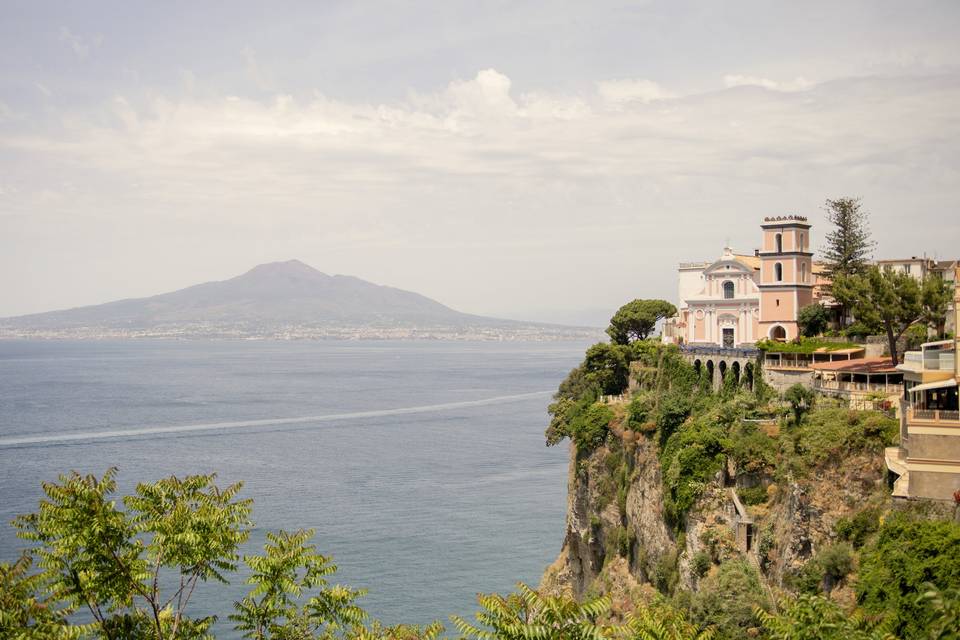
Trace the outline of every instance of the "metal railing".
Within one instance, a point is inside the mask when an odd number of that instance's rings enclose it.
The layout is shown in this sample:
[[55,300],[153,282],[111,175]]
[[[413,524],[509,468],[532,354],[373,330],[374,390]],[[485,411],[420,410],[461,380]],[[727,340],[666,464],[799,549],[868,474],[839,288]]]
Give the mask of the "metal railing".
[[755,348],[730,348],[718,346],[700,345],[681,345],[681,351],[686,354],[699,355],[711,355],[735,357],[755,358],[760,355],[760,350]]
[[819,389],[845,391],[872,392],[894,393],[899,394],[902,390],[902,385],[896,384],[859,382],[828,380],[814,379],[814,387]]
[[956,410],[918,409],[910,407],[907,413],[908,421],[917,421],[943,423],[960,423],[960,411]]

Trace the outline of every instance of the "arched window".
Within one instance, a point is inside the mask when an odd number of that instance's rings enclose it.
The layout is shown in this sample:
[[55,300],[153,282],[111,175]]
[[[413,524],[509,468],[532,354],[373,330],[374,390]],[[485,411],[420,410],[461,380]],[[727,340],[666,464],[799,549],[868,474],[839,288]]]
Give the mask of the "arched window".
[[800,282],[804,283],[807,281],[806,268],[806,264],[801,262],[800,267]]
[[782,234],[778,233],[775,236],[775,249],[777,253],[782,253],[783,249]]
[[725,281],[723,284],[723,295],[724,299],[733,299],[735,294],[735,284],[731,281]]
[[799,235],[799,241],[798,250],[803,252],[804,248],[804,234],[801,232]]
[[774,266],[774,277],[775,281],[780,282],[783,280],[783,269],[782,264],[778,262]]

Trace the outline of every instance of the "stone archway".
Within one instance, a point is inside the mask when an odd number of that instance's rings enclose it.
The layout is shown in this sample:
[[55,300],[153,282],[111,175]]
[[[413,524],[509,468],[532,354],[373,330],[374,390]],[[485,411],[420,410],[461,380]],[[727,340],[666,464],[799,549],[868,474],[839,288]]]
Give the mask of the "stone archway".
[[723,386],[723,384],[728,367],[727,363],[724,359],[719,362],[719,373],[718,384]]
[[773,325],[769,331],[769,335],[770,339],[777,340],[781,340],[785,341],[787,338],[787,334],[786,330],[783,326],[779,325]]
[[743,371],[744,379],[744,384],[748,390],[753,390],[754,378],[754,365],[751,363],[747,363],[744,367]]
[[715,384],[715,368],[713,360],[707,360],[706,365],[707,376],[710,382],[712,388]]
[[732,374],[738,386],[740,385],[741,377],[741,367],[739,361],[734,361],[731,367]]

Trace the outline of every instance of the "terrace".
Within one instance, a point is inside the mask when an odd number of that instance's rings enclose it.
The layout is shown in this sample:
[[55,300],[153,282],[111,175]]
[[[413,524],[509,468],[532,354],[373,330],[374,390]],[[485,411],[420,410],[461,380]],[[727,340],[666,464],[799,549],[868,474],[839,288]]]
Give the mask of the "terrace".
[[838,362],[846,362],[863,358],[864,348],[860,347],[855,347],[835,349],[829,349],[824,347],[807,352],[783,351],[775,351],[767,350],[764,359],[764,366],[768,368],[803,370],[809,370],[818,364]]
[[903,388],[903,373],[897,370],[885,356],[833,362],[816,362],[811,364],[814,374],[813,384],[815,389],[824,394],[851,398],[866,396],[872,394],[899,395]]

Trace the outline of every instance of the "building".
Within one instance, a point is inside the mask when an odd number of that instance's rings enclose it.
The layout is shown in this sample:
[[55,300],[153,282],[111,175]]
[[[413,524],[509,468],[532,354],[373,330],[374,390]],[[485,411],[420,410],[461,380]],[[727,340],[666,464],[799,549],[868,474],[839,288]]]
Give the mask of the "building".
[[[926,498],[951,501],[960,489],[960,407],[957,384],[960,379],[960,339],[924,343],[919,351],[907,351],[904,362],[896,367],[904,376],[904,394],[901,403],[901,422],[900,445],[886,450],[887,467],[898,477],[894,485],[893,496],[903,498]],[[960,325],[960,290],[954,289],[954,326]],[[954,277],[960,281],[960,268],[955,267]]]
[[884,402],[889,401],[886,406],[893,403],[903,392],[903,373],[892,364],[889,356],[861,357],[827,362],[813,362],[809,365],[813,372],[813,389],[823,395],[849,400],[851,408],[869,409],[876,408],[875,398]]
[[[955,290],[960,279],[956,278],[957,270],[960,265],[960,260],[936,260],[925,256],[919,257],[913,256],[908,259],[891,259],[879,260],[875,263],[880,267],[905,273],[922,282],[927,276],[938,276],[952,285]],[[948,310],[944,330],[951,333],[956,333],[955,309],[952,305]]]
[[797,215],[773,218],[766,218],[761,226],[763,230],[763,247],[759,253],[761,264],[759,326],[764,337],[781,340],[792,340],[800,334],[796,316],[801,308],[813,303],[814,275],[809,231],[812,226],[806,223],[806,218]]
[[798,336],[797,314],[800,308],[814,301],[815,270],[810,250],[810,224],[801,216],[785,216],[764,219],[762,223],[762,248],[751,255],[736,254],[727,246],[717,261],[680,263],[678,283],[678,314],[665,323],[663,337],[665,341],[693,345],[713,345],[724,348],[751,346],[758,340],[764,338],[791,340]]

